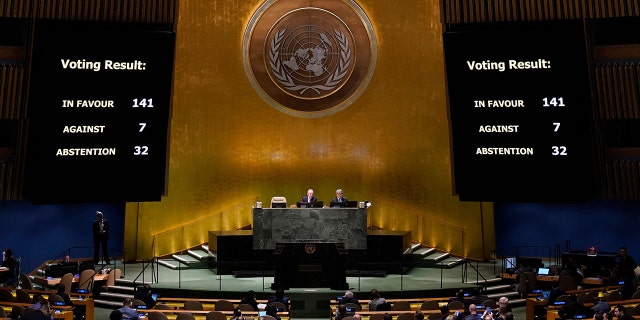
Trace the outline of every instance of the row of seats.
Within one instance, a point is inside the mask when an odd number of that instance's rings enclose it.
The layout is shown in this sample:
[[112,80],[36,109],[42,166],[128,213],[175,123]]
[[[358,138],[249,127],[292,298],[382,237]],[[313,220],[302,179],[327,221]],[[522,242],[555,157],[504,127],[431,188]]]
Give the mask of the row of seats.
[[[181,308],[185,310],[201,310],[232,311],[237,308],[243,311],[254,311],[253,307],[248,304],[240,304],[238,300],[214,299],[199,299],[177,298],[159,298],[155,308],[168,308],[170,309]],[[270,304],[277,308],[281,308],[284,312],[288,311],[286,304],[278,302],[273,302]],[[260,300],[257,302],[266,304],[267,300]]]
[[[433,310],[439,310],[442,306],[447,305],[450,310],[459,310],[464,309],[464,303],[460,301],[454,301],[448,302],[440,300],[427,300],[419,299],[413,300],[414,302],[403,299],[399,301],[393,301],[393,299],[388,299],[387,302],[391,304],[390,311],[411,311],[420,310],[424,311]],[[353,303],[346,303],[345,307],[353,307],[359,310],[368,310],[368,304],[364,303],[361,305]],[[488,299],[483,301],[481,305],[495,309],[498,303],[493,299]],[[331,302],[332,307],[336,307],[339,303]],[[450,298],[442,298],[447,300]]]
[[[391,315],[394,320],[414,320],[415,311],[410,312],[402,311],[363,311],[361,312],[356,312],[365,320],[381,320],[386,314]],[[431,310],[427,312],[423,312],[426,320],[436,320],[441,318],[442,314],[438,311]],[[352,317],[344,317],[343,320],[352,320]],[[332,319],[333,319],[335,315],[332,315]],[[462,311],[461,309],[457,311]]]
[[[165,311],[162,309],[158,309],[154,308],[146,311],[138,310],[142,312],[147,312],[147,318],[150,320],[166,320],[170,319],[183,320],[191,320],[204,318],[206,320],[228,320],[233,317],[232,312],[197,310],[177,310],[169,309],[172,311]],[[257,312],[243,313],[246,320],[252,320],[254,316],[258,318]],[[260,320],[276,320],[272,317],[267,315],[259,316]],[[278,316],[280,316],[282,320],[289,320],[288,312]]]

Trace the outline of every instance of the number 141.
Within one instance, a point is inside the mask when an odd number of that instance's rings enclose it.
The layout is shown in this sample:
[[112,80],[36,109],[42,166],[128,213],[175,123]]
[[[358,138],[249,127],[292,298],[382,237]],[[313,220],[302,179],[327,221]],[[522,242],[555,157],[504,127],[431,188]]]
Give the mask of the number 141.
[[151,98],[147,99],[143,98],[144,99],[136,99],[138,98],[134,99],[133,100],[132,108],[153,108],[153,99]]
[[545,97],[541,100],[543,100],[543,107],[565,107],[564,101],[563,97],[555,97],[547,98],[549,97]]

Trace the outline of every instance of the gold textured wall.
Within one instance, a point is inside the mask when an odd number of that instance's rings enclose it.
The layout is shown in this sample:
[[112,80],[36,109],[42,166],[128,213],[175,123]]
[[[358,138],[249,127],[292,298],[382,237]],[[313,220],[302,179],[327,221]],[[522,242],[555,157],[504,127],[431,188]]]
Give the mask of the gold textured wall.
[[242,63],[242,37],[252,13],[262,2],[258,0],[215,0],[211,1],[179,1],[179,7],[167,195],[158,203],[127,203],[125,246],[128,259],[143,259],[176,251],[205,242],[208,230],[233,230],[251,223],[251,203],[258,199],[266,203],[274,196],[285,196],[289,203],[295,202],[310,188],[314,188],[319,199],[328,202],[338,187],[343,188],[348,199],[372,201],[368,224],[390,230],[411,230],[413,240],[458,254],[481,259],[490,258],[495,246],[493,232],[493,207],[491,203],[461,202],[453,195],[439,0],[392,1],[368,0],[357,1],[373,24],[378,42],[377,67],[368,88],[358,100],[343,111],[323,118],[303,119],[281,113],[262,100],[249,83]]

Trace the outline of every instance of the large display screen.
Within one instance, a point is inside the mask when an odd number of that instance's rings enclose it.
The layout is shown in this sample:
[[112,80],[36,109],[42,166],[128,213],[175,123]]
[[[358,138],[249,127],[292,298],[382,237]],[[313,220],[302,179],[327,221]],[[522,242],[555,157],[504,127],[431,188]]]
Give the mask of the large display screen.
[[455,188],[461,201],[578,202],[590,199],[594,193],[594,177],[590,119],[591,111],[585,39],[581,20],[556,22],[503,23],[464,25],[454,25],[444,33],[444,44],[454,166]]
[[25,194],[28,200],[37,203],[116,202],[158,201],[164,192],[167,161],[168,126],[170,117],[175,39],[175,34],[169,25],[59,21],[36,21],[33,42],[33,53],[31,63],[28,108],[29,128],[25,174]]

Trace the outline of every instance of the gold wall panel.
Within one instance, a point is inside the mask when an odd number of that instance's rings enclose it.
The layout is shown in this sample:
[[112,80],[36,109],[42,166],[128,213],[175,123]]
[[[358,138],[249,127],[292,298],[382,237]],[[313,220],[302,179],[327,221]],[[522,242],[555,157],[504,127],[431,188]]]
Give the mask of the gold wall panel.
[[[267,204],[272,196],[285,196],[290,204],[301,198],[308,188],[313,188],[320,200],[330,201],[336,188],[344,188],[347,198],[371,202],[368,225],[390,230],[411,230],[413,240],[473,258],[490,258],[495,246],[493,232],[493,207],[491,203],[461,202],[453,194],[439,1],[425,0],[402,2],[369,0],[357,1],[373,24],[378,41],[377,66],[372,79],[363,95],[346,109],[326,117],[305,119],[287,115],[269,106],[253,89],[244,71],[242,59],[242,37],[252,13],[262,2],[255,0],[218,0],[214,1],[179,1],[177,38],[167,195],[159,203],[128,203],[125,244],[128,259],[143,259],[197,245],[207,236],[206,231],[234,230],[251,223],[251,203],[258,199]],[[175,232],[171,240],[152,242],[168,232]],[[202,225],[187,231],[184,226]]]

